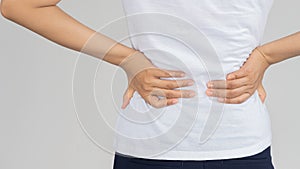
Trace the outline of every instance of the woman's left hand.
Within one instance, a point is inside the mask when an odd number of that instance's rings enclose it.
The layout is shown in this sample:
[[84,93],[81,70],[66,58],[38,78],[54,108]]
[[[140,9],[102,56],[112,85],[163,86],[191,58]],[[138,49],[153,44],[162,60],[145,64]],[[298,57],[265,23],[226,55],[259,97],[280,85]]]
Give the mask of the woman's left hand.
[[240,69],[227,75],[226,80],[217,80],[209,81],[207,84],[208,90],[207,88],[206,94],[211,97],[217,97],[219,102],[231,104],[238,104],[242,103],[252,96],[255,91],[258,90],[259,95],[263,103],[266,97],[266,93],[263,87],[262,82],[263,77],[266,70],[270,65],[262,54],[256,49],[254,49],[247,60]]

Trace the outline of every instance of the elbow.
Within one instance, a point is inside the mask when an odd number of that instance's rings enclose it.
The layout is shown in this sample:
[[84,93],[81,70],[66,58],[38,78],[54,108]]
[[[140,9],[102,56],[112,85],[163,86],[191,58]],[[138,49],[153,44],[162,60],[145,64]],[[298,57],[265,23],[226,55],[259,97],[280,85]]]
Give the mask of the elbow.
[[13,20],[20,17],[23,17],[23,15],[29,12],[34,8],[47,7],[45,6],[55,5],[59,2],[61,1],[59,0],[54,0],[38,1],[30,2],[32,1],[16,0],[0,0],[0,7],[1,15],[6,18],[10,20]]
[[12,7],[13,6],[11,1],[7,0],[2,0],[1,3],[0,7],[1,13],[2,16],[8,19],[10,18],[12,11],[13,10]]
[[4,3],[2,0],[0,6],[1,15],[6,18],[7,18],[6,3],[4,7]]
[[22,14],[22,12],[21,11],[25,9],[26,4],[21,1],[23,0],[2,0],[0,5],[1,15],[5,18],[11,20],[13,20],[21,16]]

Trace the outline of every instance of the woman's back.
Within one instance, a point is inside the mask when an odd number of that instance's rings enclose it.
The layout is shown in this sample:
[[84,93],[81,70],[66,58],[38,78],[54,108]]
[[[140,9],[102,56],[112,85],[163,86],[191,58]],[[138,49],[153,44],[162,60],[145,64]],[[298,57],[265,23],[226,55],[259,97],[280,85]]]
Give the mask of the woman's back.
[[[242,104],[227,104],[223,105],[216,103],[205,95],[206,82],[211,79],[224,79],[226,74],[239,69],[256,46],[260,45],[269,11],[273,1],[268,0],[147,0],[123,0],[123,6],[127,16],[130,39],[134,48],[141,51],[157,66],[161,68],[185,71],[196,83],[191,89],[196,90],[198,94],[196,98],[182,99],[178,104],[160,109],[155,109],[144,102],[136,91],[128,108],[121,112],[122,116],[118,119],[117,128],[118,135],[115,144],[116,151],[129,155],[162,159],[192,159],[197,160],[234,158],[250,155],[260,152],[271,144],[271,132],[268,112],[265,106],[260,100],[257,92]],[[199,137],[206,136],[203,140]]]

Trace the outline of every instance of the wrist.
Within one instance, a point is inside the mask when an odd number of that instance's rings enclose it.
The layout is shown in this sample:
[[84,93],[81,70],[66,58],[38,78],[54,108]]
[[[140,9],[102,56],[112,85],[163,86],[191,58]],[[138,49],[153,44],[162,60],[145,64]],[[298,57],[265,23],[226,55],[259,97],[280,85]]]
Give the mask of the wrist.
[[138,50],[131,48],[120,43],[115,43],[111,44],[107,43],[109,44],[105,44],[105,46],[103,47],[100,46],[105,53],[103,52],[98,52],[104,56],[100,56],[99,58],[104,60],[105,61],[114,65],[119,66],[121,62],[123,62],[127,57],[131,55]]
[[137,50],[135,51],[134,51],[125,58],[123,59],[119,65],[126,73],[129,78],[130,79],[134,77],[135,75],[144,70],[148,68],[155,68],[155,67],[149,59],[141,52]]
[[267,61],[266,57],[267,56],[263,54],[265,53],[261,53],[263,52],[258,48],[260,47],[257,47],[252,51],[257,54],[253,54],[255,55],[257,59],[256,64],[255,66],[260,68],[264,73],[271,64]]
[[267,55],[263,46],[259,46],[254,49],[261,55],[259,56],[262,56],[263,57],[265,61],[268,65],[269,66],[273,64],[273,63],[270,56],[268,54]]

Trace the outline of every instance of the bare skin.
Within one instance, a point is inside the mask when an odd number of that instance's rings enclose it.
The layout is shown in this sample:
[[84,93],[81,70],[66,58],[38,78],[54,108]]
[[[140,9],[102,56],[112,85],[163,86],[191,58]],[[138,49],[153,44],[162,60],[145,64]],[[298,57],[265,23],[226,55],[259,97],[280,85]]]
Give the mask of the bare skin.
[[[133,61],[126,64],[131,66],[120,66],[127,73],[129,83],[128,88],[124,94],[122,108],[124,109],[129,103],[130,99],[135,91],[139,93],[147,103],[157,108],[176,104],[179,98],[189,98],[194,96],[196,92],[189,90],[173,90],[176,88],[193,85],[193,79],[177,80],[161,80],[160,77],[181,77],[184,72],[177,70],[163,70],[156,67],[140,52],[132,48],[123,45],[106,36],[95,31],[76,20],[70,16],[57,6],[60,0],[1,0],[1,14],[6,18],[56,43],[68,48],[85,53],[103,60],[114,65],[118,66],[127,58],[136,52],[140,56],[138,65],[135,65]],[[164,99],[159,99],[159,96],[164,96]],[[140,68],[140,70],[136,70],[135,66]],[[128,77],[134,75],[134,77]]]
[[[137,51],[116,42],[108,37],[98,33],[94,41],[86,49],[84,46],[90,37],[95,35],[95,31],[80,23],[60,9],[57,5],[61,0],[1,0],[1,12],[3,16],[12,21],[29,29],[54,42],[71,49],[89,54],[115,65],[119,65],[126,58]],[[300,55],[300,32],[266,44],[260,47],[259,50],[254,50],[241,69],[228,75],[226,80],[215,80],[207,83],[207,95],[213,97],[218,97],[220,102],[231,104],[238,104],[245,101],[257,90],[262,101],[266,99],[266,93],[262,84],[264,73],[269,66],[289,58]],[[172,80],[161,80],[160,77],[181,77],[182,71],[168,70],[164,70],[157,68],[147,61],[145,55],[145,69],[136,72],[134,78],[128,78],[129,83],[126,91],[123,97],[123,103],[122,108],[126,108],[135,90],[143,97],[145,101],[157,108],[166,106],[176,104],[179,97],[186,98],[193,97],[196,93],[186,90],[174,90],[175,88],[188,86],[192,85],[193,79],[188,79],[180,81]],[[158,96],[165,96],[165,99],[158,99]],[[127,74],[130,70],[124,69]],[[102,53],[99,57],[98,53]]]
[[261,98],[264,102],[266,96],[263,88],[261,84],[266,69],[272,65],[293,57],[300,55],[300,31],[290,35],[271,42],[265,44],[257,48],[253,51],[248,59],[240,69],[227,75],[227,80],[217,80],[208,82],[207,84],[208,90],[207,88],[206,95],[214,97],[218,97],[220,102],[236,104],[244,102],[246,100],[258,89]]

